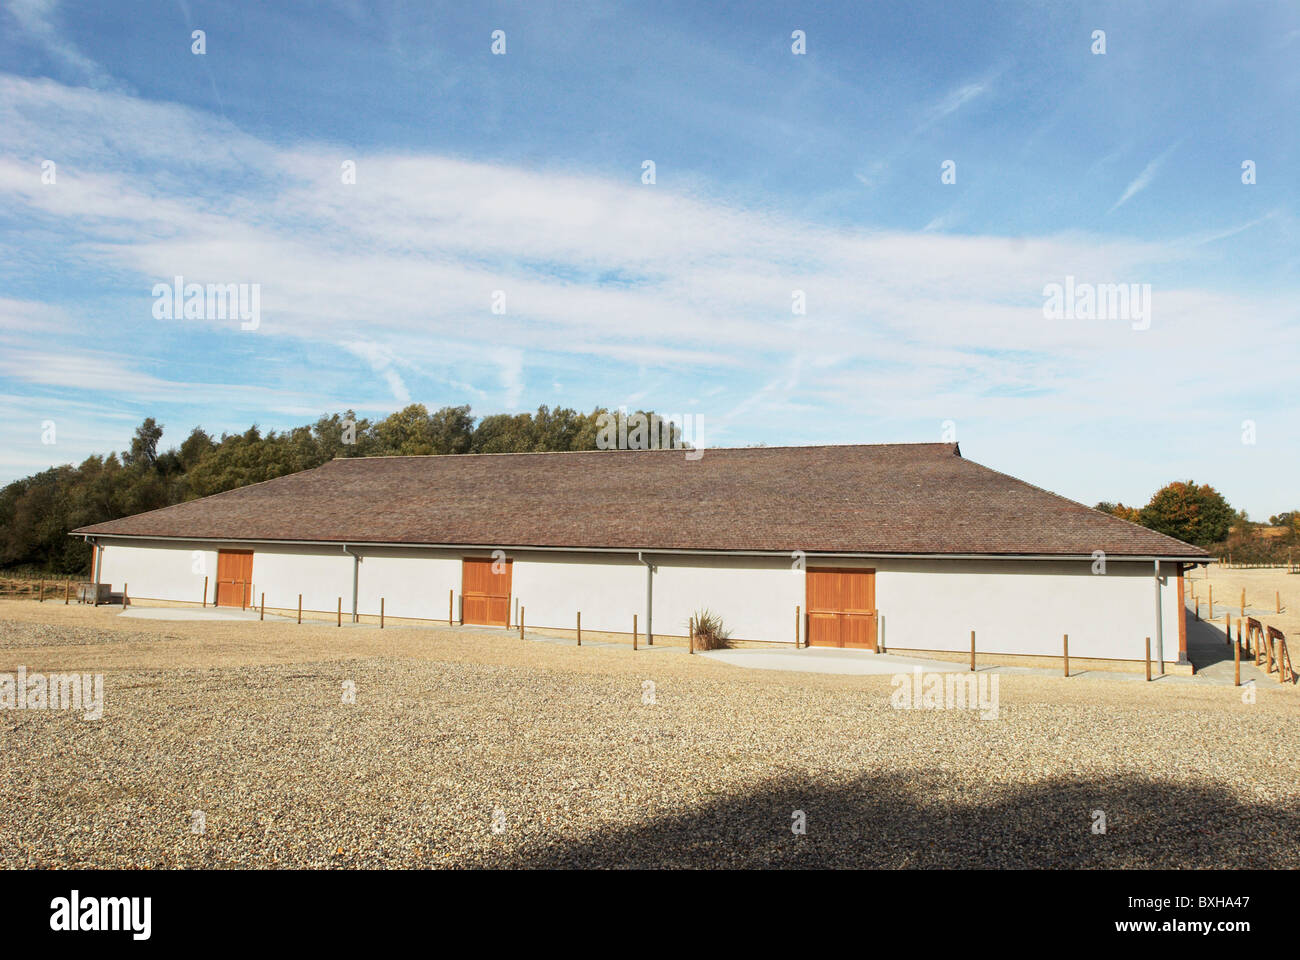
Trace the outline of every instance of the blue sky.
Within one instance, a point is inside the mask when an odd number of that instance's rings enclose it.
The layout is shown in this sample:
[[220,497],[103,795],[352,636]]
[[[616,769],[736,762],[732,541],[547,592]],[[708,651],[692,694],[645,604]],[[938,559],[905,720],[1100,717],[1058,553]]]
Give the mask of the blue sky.
[[[1298,505],[1297,350],[1300,8],[1293,4],[817,3],[142,3],[130,5],[0,0],[0,481],[126,445],[133,426],[152,414],[177,444],[195,423],[213,432],[293,426],[348,407],[378,417],[409,402],[470,405],[480,414],[549,405],[646,407],[698,417],[706,444],[937,441],[950,424],[968,457],[1080,500],[1142,502],[1166,480],[1210,481],[1257,519]],[[259,284],[261,323],[154,317],[152,288],[180,274],[187,282]],[[1150,320],[1045,318],[1044,286],[1066,280],[1151,285]],[[492,31],[505,31],[506,54],[491,53]],[[792,31],[805,31],[807,54],[792,53]],[[205,30],[206,53],[191,52],[195,29]],[[1093,31],[1105,30],[1106,53],[1094,54]],[[655,162],[655,183],[642,183],[643,161]],[[1245,160],[1255,163],[1256,183],[1241,182]]]

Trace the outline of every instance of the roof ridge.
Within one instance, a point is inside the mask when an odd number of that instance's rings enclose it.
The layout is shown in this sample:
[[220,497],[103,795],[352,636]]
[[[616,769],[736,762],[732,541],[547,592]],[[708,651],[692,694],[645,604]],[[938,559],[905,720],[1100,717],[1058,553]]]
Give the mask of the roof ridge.
[[364,460],[425,459],[438,457],[489,456],[513,456],[567,454],[661,453],[679,453],[695,450],[703,452],[726,452],[758,450],[848,449],[882,447],[949,447],[956,451],[957,444],[952,442],[905,441],[899,442],[829,444],[809,444],[761,445],[730,447],[667,447],[636,449],[606,449],[469,452],[458,454],[390,454],[355,456],[336,456],[325,462]]

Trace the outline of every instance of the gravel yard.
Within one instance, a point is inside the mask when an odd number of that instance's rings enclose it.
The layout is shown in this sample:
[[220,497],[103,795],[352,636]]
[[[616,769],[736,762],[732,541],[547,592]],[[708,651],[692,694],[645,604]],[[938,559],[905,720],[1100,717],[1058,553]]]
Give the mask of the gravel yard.
[[[1001,676],[999,718],[983,720],[975,710],[894,710],[890,677],[750,671],[688,655],[524,641],[499,631],[339,629],[321,624],[148,621],[120,618],[118,610],[0,599],[0,671],[88,672],[104,674],[104,717],[86,721],[78,711],[0,710],[0,867],[19,867],[939,867],[1300,867],[1299,689],[1261,682],[1253,704],[1232,687],[1167,682],[1119,683],[1093,677]],[[806,835],[791,832],[795,810],[806,816]],[[1093,834],[1094,811],[1104,811],[1106,833]]]

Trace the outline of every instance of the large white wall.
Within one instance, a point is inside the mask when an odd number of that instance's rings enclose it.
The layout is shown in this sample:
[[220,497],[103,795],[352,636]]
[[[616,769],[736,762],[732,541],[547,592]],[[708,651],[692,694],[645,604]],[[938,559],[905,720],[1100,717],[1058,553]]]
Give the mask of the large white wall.
[[[877,571],[876,599],[886,648],[969,651],[969,633],[975,629],[977,651],[1060,656],[1063,634],[1069,634],[1072,656],[1110,659],[1143,659],[1146,636],[1152,637],[1152,658],[1158,655],[1153,564],[1108,560],[1105,574],[1093,574],[1091,561],[963,561],[891,560],[872,563]],[[1172,564],[1162,564],[1161,596],[1165,660],[1179,660],[1177,574]]]
[[[789,562],[781,558],[695,558],[654,555],[653,630],[658,635],[686,636],[690,616],[706,607],[719,615],[735,639],[793,642],[795,605],[803,603],[804,577],[792,571]],[[633,613],[638,616],[638,631],[646,633],[646,567],[633,556],[531,552],[516,555],[513,576],[515,594],[526,609],[525,620],[527,626],[573,628],[580,609],[584,629],[631,633]]]
[[[1135,660],[1143,658],[1145,636],[1152,636],[1152,656],[1158,656],[1152,564],[1109,560],[1105,574],[1093,574],[1090,561],[893,560],[836,560],[823,566],[875,568],[881,641],[892,649],[968,651],[970,629],[977,632],[977,649],[986,653],[1060,655],[1062,634],[1069,633],[1072,656]],[[705,607],[718,614],[736,639],[793,642],[795,607],[805,605],[805,576],[784,557],[741,558],[650,555],[655,565],[653,623],[655,634],[684,636],[689,616]],[[633,613],[644,635],[646,568],[633,555],[521,551],[506,554],[512,561],[511,621],[522,602],[528,626],[571,629],[580,609],[585,630],[630,633]],[[438,549],[359,547],[358,612],[376,616],[382,596],[388,616],[440,620],[447,617],[448,592],[453,590],[459,610],[462,556],[488,553]],[[204,574],[216,580],[217,554],[210,544],[105,541],[100,580],[119,590],[125,581],[136,598],[197,602],[202,598]],[[333,611],[341,596],[345,613],[351,612],[353,559],[339,547],[286,546],[254,547],[254,600],[265,591],[267,606],[293,609],[301,592],[306,610]],[[1163,566],[1164,659],[1175,662],[1179,656],[1177,576],[1171,563]]]
[[212,600],[216,574],[217,552],[198,545],[175,544],[165,541],[138,541],[106,546],[102,553],[99,572],[99,583],[111,585],[114,592],[120,592],[124,584],[129,585],[129,595],[139,598],[200,603],[203,599],[205,575],[209,576],[208,601]]

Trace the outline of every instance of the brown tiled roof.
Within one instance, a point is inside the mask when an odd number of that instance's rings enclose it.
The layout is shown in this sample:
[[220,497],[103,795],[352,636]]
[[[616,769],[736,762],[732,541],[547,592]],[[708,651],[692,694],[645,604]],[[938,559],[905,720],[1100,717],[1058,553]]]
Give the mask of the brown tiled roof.
[[127,518],[82,528],[74,533],[201,539],[276,540],[678,550],[960,554],[1029,554],[1086,555],[1100,549],[1111,556],[1205,557],[1203,550],[1099,512],[963,458],[954,443],[707,449],[699,460],[687,460],[683,451],[616,451],[338,459],[311,470]]

